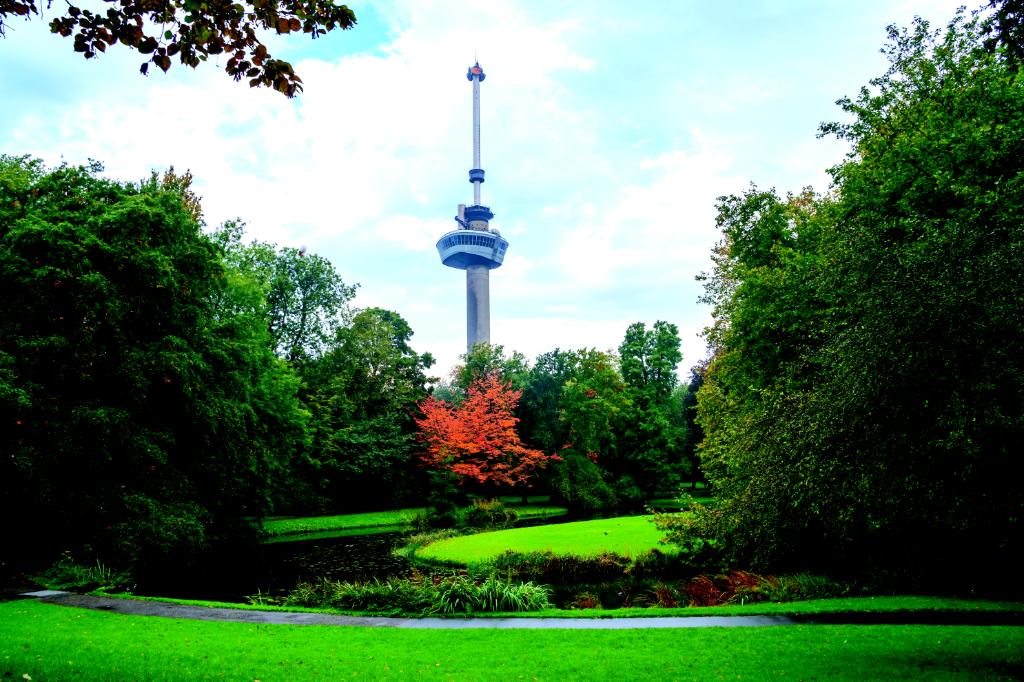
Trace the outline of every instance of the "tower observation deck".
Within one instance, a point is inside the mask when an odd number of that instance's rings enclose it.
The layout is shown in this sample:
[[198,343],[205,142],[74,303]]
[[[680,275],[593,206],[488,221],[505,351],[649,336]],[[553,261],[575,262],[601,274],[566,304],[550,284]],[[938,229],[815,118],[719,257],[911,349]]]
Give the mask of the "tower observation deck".
[[469,180],[473,185],[473,205],[459,204],[456,218],[457,228],[443,235],[436,245],[443,265],[466,271],[467,305],[467,347],[470,351],[478,343],[490,343],[489,270],[501,266],[509,243],[496,230],[489,227],[489,221],[495,216],[490,208],[481,204],[481,186],[484,181],[484,171],[481,167],[480,152],[480,85],[486,77],[478,62],[467,71],[467,78],[473,85],[473,165],[469,173]]

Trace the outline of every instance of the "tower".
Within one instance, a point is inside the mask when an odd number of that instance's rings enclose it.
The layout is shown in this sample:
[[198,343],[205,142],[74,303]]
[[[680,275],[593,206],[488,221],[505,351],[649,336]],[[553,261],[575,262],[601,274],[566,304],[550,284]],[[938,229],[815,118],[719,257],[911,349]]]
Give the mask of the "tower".
[[467,311],[467,347],[470,351],[477,343],[490,343],[489,277],[490,270],[501,266],[509,243],[496,230],[489,227],[489,221],[495,216],[489,207],[481,205],[481,185],[484,181],[484,171],[481,167],[480,154],[480,85],[486,76],[477,62],[467,72],[467,78],[473,85],[473,165],[469,173],[469,180],[473,185],[473,205],[459,204],[456,218],[457,228],[441,237],[436,246],[444,265],[466,271]]

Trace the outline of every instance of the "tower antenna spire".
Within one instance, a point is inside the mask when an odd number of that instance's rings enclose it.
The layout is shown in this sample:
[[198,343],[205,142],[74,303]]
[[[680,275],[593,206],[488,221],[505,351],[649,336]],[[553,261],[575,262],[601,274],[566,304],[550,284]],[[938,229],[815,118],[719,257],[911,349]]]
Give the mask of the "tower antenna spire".
[[469,172],[469,180],[473,185],[474,204],[470,206],[459,205],[456,218],[457,228],[445,234],[437,243],[437,249],[444,265],[466,271],[467,283],[467,348],[471,351],[476,344],[490,342],[489,309],[489,271],[501,265],[509,243],[495,230],[489,227],[489,221],[495,217],[489,207],[481,205],[481,186],[484,181],[484,171],[481,167],[480,148],[480,84],[487,78],[474,53],[474,65],[469,68],[466,75],[472,85],[473,123],[473,165]]

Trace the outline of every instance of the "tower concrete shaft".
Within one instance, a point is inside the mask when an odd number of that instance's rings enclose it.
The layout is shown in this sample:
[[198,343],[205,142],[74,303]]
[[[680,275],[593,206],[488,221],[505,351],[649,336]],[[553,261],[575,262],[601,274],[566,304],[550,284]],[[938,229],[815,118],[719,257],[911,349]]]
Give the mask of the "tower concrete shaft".
[[471,265],[466,268],[467,304],[467,347],[469,351],[479,343],[490,343],[489,267],[485,265]]
[[470,206],[459,205],[456,218],[457,228],[443,235],[437,243],[437,248],[443,264],[450,267],[466,270],[467,326],[467,350],[480,343],[490,343],[490,321],[489,274],[490,270],[501,266],[509,243],[497,231],[488,225],[494,215],[490,208],[480,204],[481,186],[484,181],[484,171],[480,166],[480,84],[486,77],[478,62],[467,71],[467,79],[471,81],[473,89],[473,167],[469,172],[469,179],[474,187],[474,204]]

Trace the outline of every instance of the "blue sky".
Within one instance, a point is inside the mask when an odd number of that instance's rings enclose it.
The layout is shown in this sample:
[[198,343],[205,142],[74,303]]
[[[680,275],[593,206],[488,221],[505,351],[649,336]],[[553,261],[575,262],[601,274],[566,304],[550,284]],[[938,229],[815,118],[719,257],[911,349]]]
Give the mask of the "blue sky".
[[299,35],[268,40],[273,55],[292,61],[307,87],[296,100],[231,82],[215,64],[138,76],[139,55],[119,46],[88,64],[40,21],[12,23],[0,45],[0,153],[37,155],[50,163],[101,160],[112,178],[135,179],[165,168],[192,169],[210,226],[237,216],[246,221],[249,237],[308,249],[331,260],[346,281],[361,284],[355,305],[388,307],[406,317],[414,330],[413,346],[439,358],[435,374],[445,374],[465,349],[465,273],[441,266],[433,243],[454,226],[456,204],[471,203],[471,87],[464,74],[476,54],[488,77],[482,87],[483,200],[497,215],[492,223],[511,243],[504,265],[491,273],[492,341],[532,357],[557,347],[615,349],[630,322],[667,320],[680,326],[685,370],[705,356],[699,331],[711,321],[694,276],[710,267],[716,196],[740,192],[752,183],[785,191],[828,188],[827,168],[844,158],[845,145],[815,137],[819,122],[843,118],[834,102],[884,72],[885,25],[909,25],[915,14],[944,25],[959,3],[941,0],[717,2],[504,1],[396,0],[349,3],[360,21],[354,29],[311,41]]

